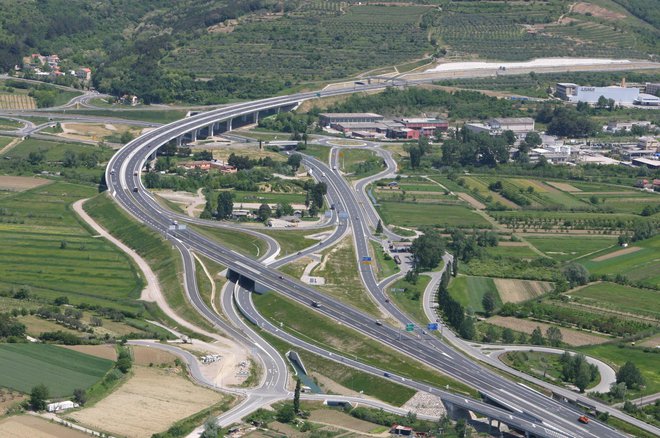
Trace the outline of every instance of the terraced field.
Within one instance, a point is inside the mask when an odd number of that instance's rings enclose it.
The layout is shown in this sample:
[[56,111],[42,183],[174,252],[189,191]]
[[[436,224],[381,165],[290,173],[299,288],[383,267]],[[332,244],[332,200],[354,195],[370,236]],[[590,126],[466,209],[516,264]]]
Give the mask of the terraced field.
[[0,93],[0,109],[21,110],[29,110],[37,108],[36,101],[31,97],[21,93]]

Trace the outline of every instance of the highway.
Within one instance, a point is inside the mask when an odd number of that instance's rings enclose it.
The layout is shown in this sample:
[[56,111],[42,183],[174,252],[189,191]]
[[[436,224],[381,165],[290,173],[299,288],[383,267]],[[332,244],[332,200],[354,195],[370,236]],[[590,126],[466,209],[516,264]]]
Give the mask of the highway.
[[[527,430],[542,429],[548,432],[543,436],[616,437],[625,436],[596,421],[584,426],[576,421],[580,413],[571,406],[550,399],[528,388],[512,382],[471,361],[439,341],[401,334],[400,328],[375,324],[373,318],[285,276],[260,262],[236,253],[191,230],[177,233],[172,239],[183,252],[191,249],[268,288],[306,305],[315,300],[323,304],[322,312],[347,326],[403,352],[440,371],[480,389],[494,399],[503,401],[515,411],[512,421],[526,422]],[[305,93],[233,105],[172,123],[152,131],[129,143],[112,158],[106,170],[106,179],[110,193],[120,205],[142,223],[165,235],[171,224],[171,213],[163,214],[163,210],[145,190],[140,179],[140,173],[146,158],[167,141],[216,121],[248,114],[255,111],[280,107],[319,96],[346,94],[358,91],[352,88],[315,93]],[[367,243],[370,234],[355,196],[355,192],[338,173],[328,171],[327,175],[329,186],[333,186],[342,202],[338,213],[346,212],[353,231],[358,257],[368,253]],[[385,300],[385,296],[379,288],[372,271],[367,265],[361,265],[360,275],[376,301],[400,322],[410,321],[407,317]],[[280,367],[267,371],[265,379],[277,386],[284,377]],[[383,85],[369,85],[360,89],[376,89]],[[186,268],[186,276],[193,275],[194,269]],[[310,160],[311,167],[324,165]]]

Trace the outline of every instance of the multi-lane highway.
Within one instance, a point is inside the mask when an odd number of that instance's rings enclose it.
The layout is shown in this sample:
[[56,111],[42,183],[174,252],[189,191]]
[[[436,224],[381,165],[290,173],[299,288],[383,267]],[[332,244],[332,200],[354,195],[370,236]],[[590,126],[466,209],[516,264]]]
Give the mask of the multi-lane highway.
[[[323,304],[321,311],[325,314],[444,373],[478,388],[494,400],[499,400],[512,409],[511,420],[516,425],[544,436],[617,437],[624,435],[596,421],[584,426],[577,422],[579,412],[570,405],[552,400],[530,389],[510,381],[471,361],[434,338],[420,339],[416,336],[402,335],[399,327],[375,324],[372,317],[285,276],[260,262],[236,253],[189,229],[178,234],[172,239],[183,252],[192,249],[228,267],[233,271],[253,280],[265,287],[307,305],[314,300]],[[176,122],[154,130],[129,143],[112,158],[106,172],[106,179],[110,193],[120,205],[140,221],[163,234],[168,233],[172,215],[161,208],[142,186],[140,173],[145,161],[159,146],[191,130],[203,127],[211,123],[245,115],[258,111],[281,107],[319,96],[344,94],[357,91],[352,88],[315,93],[307,93],[233,105]],[[327,183],[337,204],[337,213],[348,213],[345,223],[340,222],[339,227],[352,227],[358,255],[368,254],[369,230],[354,191],[334,169],[326,168]],[[369,291],[380,306],[401,323],[409,322],[409,318],[387,301],[368,265],[361,265],[360,274]],[[266,380],[278,386],[285,377],[278,369],[267,369]],[[321,169],[325,164],[309,160],[307,165]],[[243,336],[218,323],[221,328],[233,336]],[[378,88],[383,85],[368,85],[362,89]],[[191,275],[190,267],[185,276]]]

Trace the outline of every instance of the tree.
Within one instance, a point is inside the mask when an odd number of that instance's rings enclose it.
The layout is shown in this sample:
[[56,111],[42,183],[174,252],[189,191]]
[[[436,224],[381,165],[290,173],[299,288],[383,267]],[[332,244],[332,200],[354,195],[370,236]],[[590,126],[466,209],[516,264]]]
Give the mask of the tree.
[[430,270],[438,266],[445,251],[445,242],[441,235],[436,231],[432,229],[425,230],[424,234],[414,240],[411,247],[411,251],[414,257],[415,265],[415,269],[419,271],[427,269]]
[[456,433],[457,437],[462,438],[466,437],[467,429],[467,425],[465,419],[462,418],[458,420],[457,421],[454,428]]
[[73,396],[75,402],[82,406],[86,403],[87,399],[87,395],[85,390],[80,388],[76,388],[78,389],[74,389]]
[[379,218],[375,231],[375,233],[378,235],[383,233],[383,229],[382,222]]
[[302,155],[300,154],[294,153],[289,156],[287,160],[287,164],[292,167],[294,171],[298,170],[301,164],[302,160]]
[[293,408],[296,413],[300,411],[300,402],[301,384],[301,380],[298,378],[296,378],[296,383],[293,402]]
[[61,297],[57,297],[54,301],[54,305],[58,306],[66,304],[69,304],[69,301],[68,296],[59,296]]
[[323,208],[324,202],[324,197],[327,193],[327,186],[325,182],[320,182],[315,184],[311,187],[311,191],[310,195],[312,203],[319,209]]
[[37,165],[41,163],[44,160],[45,156],[43,152],[41,151],[31,151],[28,155],[28,159],[29,163],[33,165]]
[[482,305],[487,316],[490,316],[493,311],[495,308],[496,303],[496,299],[494,293],[490,290],[489,289],[484,295],[482,299]]
[[503,343],[507,344],[511,344],[515,342],[515,335],[512,329],[508,328],[504,328],[502,332],[502,339]]
[[582,393],[591,381],[591,371],[589,365],[586,361],[581,361],[578,367],[575,379],[575,384]]
[[120,137],[120,143],[126,144],[133,140],[135,138],[132,132],[128,130],[122,133]]
[[563,339],[563,336],[561,331],[558,327],[550,326],[546,331],[546,336],[550,345],[554,347],[556,347],[560,345]]
[[271,207],[267,204],[266,203],[262,203],[259,208],[258,211],[257,215],[262,222],[265,222],[271,217],[272,213]]
[[77,157],[75,153],[75,152],[68,150],[64,152],[63,161],[63,166],[69,168],[76,167],[78,163]]
[[469,317],[465,317],[461,325],[460,324],[459,334],[465,339],[470,340],[474,339],[476,332],[473,318]]
[[532,332],[530,340],[533,345],[544,345],[544,340],[542,332],[540,327],[538,325]]
[[29,404],[32,410],[36,411],[40,411],[46,409],[46,401],[49,396],[49,391],[47,387],[43,384],[39,384],[32,388],[30,397]]
[[632,361],[627,361],[619,370],[617,373],[616,378],[617,383],[625,383],[628,388],[637,388],[644,385],[645,381],[640,371],[636,365]]
[[409,155],[410,165],[411,169],[416,169],[420,167],[422,155],[422,151],[418,145],[410,145],[405,148]]
[[218,203],[216,212],[218,219],[225,219],[230,218],[233,210],[233,194],[228,191],[222,191],[218,197]]
[[284,423],[288,423],[292,422],[295,418],[295,411],[293,405],[289,403],[282,405],[276,414],[276,418],[278,422]]
[[217,438],[221,431],[220,427],[217,423],[215,418],[209,417],[204,424],[204,429],[199,438]]
[[589,273],[587,269],[582,265],[578,263],[572,262],[565,266],[562,270],[563,273],[569,283],[571,287],[575,287],[579,285],[585,285],[589,280]]
[[624,382],[618,383],[614,382],[610,385],[610,389],[609,392],[610,396],[617,400],[621,400],[624,399],[626,394],[627,388],[626,384]]
[[542,140],[540,136],[537,132],[532,131],[528,133],[527,133],[525,137],[525,142],[530,148],[534,148],[539,146],[542,144]]
[[279,218],[279,217],[293,215],[294,211],[293,207],[288,203],[284,202],[280,203],[277,203],[275,211],[275,216]]

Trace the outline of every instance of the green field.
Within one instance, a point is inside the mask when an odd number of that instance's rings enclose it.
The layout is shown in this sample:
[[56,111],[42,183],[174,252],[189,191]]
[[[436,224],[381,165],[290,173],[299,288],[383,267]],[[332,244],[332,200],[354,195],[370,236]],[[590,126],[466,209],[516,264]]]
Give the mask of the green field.
[[485,254],[489,256],[498,257],[496,256],[510,257],[527,258],[525,259],[537,258],[539,255],[535,252],[528,246],[498,246],[494,247],[488,247],[484,249]]
[[40,151],[44,153],[44,159],[47,161],[62,161],[65,151],[70,151],[78,154],[82,152],[90,153],[91,152],[98,152],[100,160],[104,161],[110,158],[116,152],[108,147],[99,147],[78,143],[68,143],[53,141],[46,141],[38,139],[26,139],[11,150],[9,155],[13,158],[28,158],[30,152],[36,152]]
[[580,297],[579,301],[590,305],[618,310],[634,314],[646,315],[650,315],[660,320],[660,291],[647,289],[643,289],[606,282],[593,284],[569,293],[573,297]]
[[376,174],[384,169],[384,165],[383,161],[374,151],[362,149],[343,149],[338,153],[338,157],[340,165],[340,169],[344,172],[350,174],[350,177],[359,178],[364,178]]
[[449,384],[452,390],[470,393],[474,393],[465,386],[455,381],[402,354],[388,348],[376,341],[366,337],[353,330],[315,312],[309,308],[273,293],[263,295],[255,295],[254,301],[257,308],[263,316],[275,324],[280,325],[286,331],[295,335],[308,342],[319,345],[338,354],[356,358],[361,361],[375,366],[382,367],[407,377],[442,386]]
[[257,192],[231,191],[234,195],[234,203],[236,208],[240,208],[241,203],[261,203],[278,204],[276,203],[304,204],[305,200],[305,193],[291,193],[269,192]]
[[74,390],[78,388],[86,389],[102,378],[110,369],[113,365],[112,361],[84,354],[49,344],[0,344],[0,367],[3,371],[0,375],[0,387],[6,387],[28,394],[33,386],[43,383],[49,388],[51,397],[63,397],[72,395]]
[[299,230],[290,230],[292,229],[281,230],[267,229],[259,230],[259,232],[274,238],[279,243],[281,248],[280,257],[296,253],[310,246],[318,244],[319,240],[317,239],[312,239],[305,237],[321,233],[330,231],[331,227],[328,228],[308,230],[303,229]]
[[588,269],[591,274],[600,275],[611,275],[622,274],[632,281],[640,281],[655,287],[660,286],[660,260],[658,256],[660,249],[660,234],[650,239],[632,243],[629,247],[638,247],[642,249],[626,254],[620,255],[606,260],[594,261],[595,258],[623,249],[619,247],[604,250],[577,260],[581,263]]
[[207,227],[195,225],[191,225],[190,228],[216,240],[227,247],[243,254],[258,258],[266,254],[269,245],[261,238],[245,233],[239,231],[223,228]]
[[308,144],[305,150],[300,152],[318,159],[324,163],[328,164],[330,152],[331,148],[330,147],[314,144]]
[[628,361],[632,361],[640,370],[645,379],[646,387],[641,391],[628,390],[628,396],[631,398],[638,398],[640,394],[647,395],[654,394],[660,391],[660,367],[658,367],[658,363],[660,356],[657,351],[650,350],[645,352],[642,348],[622,346],[623,344],[606,343],[600,345],[580,347],[576,349],[587,355],[593,356],[602,359],[618,368],[622,366]]
[[382,247],[382,246],[372,241],[371,244],[375,257],[374,259],[376,263],[377,269],[377,275],[378,279],[383,279],[388,277],[398,272],[399,272],[399,268],[394,259],[390,257],[389,261],[385,259],[385,252]]
[[524,236],[526,240],[548,256],[554,259],[562,262],[567,261],[581,257],[587,254],[593,253],[616,245],[617,241],[616,237],[598,236],[591,237],[581,236]]
[[4,290],[25,285],[29,286],[35,295],[49,299],[64,295],[68,296],[72,304],[86,303],[136,312],[141,306],[136,302],[142,287],[142,281],[133,265],[125,255],[104,239],[95,237],[78,222],[78,217],[70,210],[70,204],[79,199],[95,195],[96,190],[90,187],[59,182],[19,193],[0,199],[0,238],[3,243],[0,247],[0,285]]
[[435,226],[440,228],[451,227],[459,227],[470,228],[475,227],[488,228],[492,227],[485,219],[468,208],[460,205],[449,205],[386,201],[380,203],[379,212],[385,223],[405,227],[412,227]]
[[484,312],[482,301],[484,296],[488,291],[492,291],[496,299],[496,308],[502,305],[498,291],[492,279],[487,277],[464,276],[460,275],[452,280],[449,286],[450,295],[457,301],[462,304],[464,308],[471,309],[476,312]]
[[424,325],[428,321],[423,309],[423,295],[426,288],[431,279],[429,275],[420,275],[415,285],[403,279],[399,280],[395,282],[388,287],[388,294],[400,309],[407,314],[420,323]]

